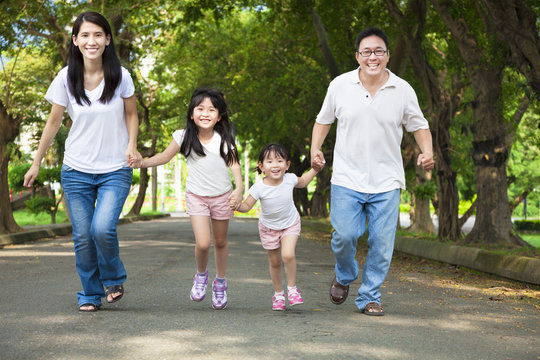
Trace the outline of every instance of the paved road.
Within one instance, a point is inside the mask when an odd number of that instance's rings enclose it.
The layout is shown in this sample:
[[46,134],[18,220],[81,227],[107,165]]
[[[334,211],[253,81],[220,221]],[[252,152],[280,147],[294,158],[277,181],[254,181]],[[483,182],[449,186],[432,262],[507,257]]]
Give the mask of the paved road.
[[[189,221],[185,218],[170,218],[119,226],[121,252],[129,275],[124,299],[93,314],[77,312],[74,293],[80,286],[74,267],[74,258],[70,236],[0,249],[0,359],[277,359],[521,359],[540,359],[539,312],[533,305],[513,300],[491,301],[474,289],[444,287],[427,274],[392,267],[382,292],[386,315],[380,319],[357,313],[352,298],[339,307],[328,301],[328,287],[333,274],[333,258],[328,243],[301,240],[297,248],[298,282],[306,303],[284,313],[270,311],[270,300],[273,291],[268,272],[266,255],[258,242],[256,220],[236,219],[230,225],[230,254],[228,275],[230,304],[225,311],[212,310],[209,298],[200,303],[191,302],[188,295],[194,270],[194,242]],[[209,268],[214,276],[213,261]],[[351,287],[357,291],[358,282]]]

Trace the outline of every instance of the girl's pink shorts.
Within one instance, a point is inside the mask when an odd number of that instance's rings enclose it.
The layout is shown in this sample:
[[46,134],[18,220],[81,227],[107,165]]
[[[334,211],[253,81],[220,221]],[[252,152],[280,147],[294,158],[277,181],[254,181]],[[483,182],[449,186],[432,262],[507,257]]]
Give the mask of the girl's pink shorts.
[[185,196],[187,212],[190,216],[208,216],[212,219],[217,220],[230,220],[234,215],[234,210],[230,209],[228,199],[233,189],[224,194],[215,197],[201,196],[192,193],[187,190]]
[[269,250],[274,250],[280,248],[281,244],[281,240],[284,236],[289,235],[294,235],[299,236],[301,231],[301,221],[299,216],[294,224],[287,228],[280,230],[274,230],[267,227],[259,222],[259,233],[261,242],[264,249]]

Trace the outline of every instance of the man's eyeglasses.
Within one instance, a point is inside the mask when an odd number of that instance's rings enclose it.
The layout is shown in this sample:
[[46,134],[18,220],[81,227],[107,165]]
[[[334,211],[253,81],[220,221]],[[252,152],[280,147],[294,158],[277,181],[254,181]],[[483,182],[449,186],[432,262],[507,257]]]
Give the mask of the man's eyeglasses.
[[367,57],[371,56],[372,53],[379,57],[383,56],[389,51],[387,50],[377,49],[373,51],[366,49],[362,50],[357,52],[363,57]]

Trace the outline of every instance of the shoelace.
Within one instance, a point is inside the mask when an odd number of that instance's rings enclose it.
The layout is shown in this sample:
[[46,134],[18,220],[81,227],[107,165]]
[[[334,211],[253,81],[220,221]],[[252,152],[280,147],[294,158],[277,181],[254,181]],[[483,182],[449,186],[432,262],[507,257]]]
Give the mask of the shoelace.
[[206,282],[204,278],[202,277],[197,277],[196,281],[195,282],[195,286],[196,290],[201,291],[203,291],[206,285]]
[[216,284],[215,288],[214,289],[214,293],[218,299],[224,298],[225,290],[225,286],[220,284]]

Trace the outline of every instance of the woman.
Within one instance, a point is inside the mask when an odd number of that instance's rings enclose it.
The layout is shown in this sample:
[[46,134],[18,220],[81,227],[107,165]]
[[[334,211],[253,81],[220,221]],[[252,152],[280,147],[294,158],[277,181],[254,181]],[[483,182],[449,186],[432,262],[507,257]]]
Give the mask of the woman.
[[24,179],[24,186],[31,187],[39,173],[40,164],[62,123],[63,114],[66,109],[73,123],[67,139],[61,176],[61,180],[72,222],[76,265],[83,289],[77,293],[79,310],[87,312],[97,311],[101,305],[101,298],[106,296],[108,303],[118,302],[124,293],[123,283],[126,279],[126,271],[120,258],[116,226],[131,185],[132,169],[127,166],[128,157],[142,159],[137,150],[138,117],[133,82],[127,70],[121,66],[115,51],[110,25],[101,14],[94,12],[83,12],[76,18],[73,27],[68,66],[62,69],[51,84],[45,97],[53,106],[43,132],[33,163]]

